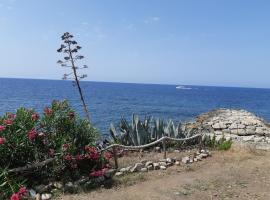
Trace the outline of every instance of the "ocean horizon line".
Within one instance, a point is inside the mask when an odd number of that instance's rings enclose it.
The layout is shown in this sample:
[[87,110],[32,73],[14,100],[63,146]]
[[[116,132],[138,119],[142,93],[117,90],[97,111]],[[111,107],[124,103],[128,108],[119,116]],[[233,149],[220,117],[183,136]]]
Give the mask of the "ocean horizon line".
[[[219,88],[217,87],[224,88],[232,88],[251,89],[260,89],[269,90],[270,88],[264,87],[260,87],[242,86],[235,86],[217,85],[207,85],[201,84],[203,85],[193,84],[179,84],[173,83],[175,84],[165,83],[152,83],[134,82],[126,82],[108,81],[90,80],[83,80],[80,82],[101,83],[107,83],[120,84],[124,84],[143,85],[155,85],[174,86],[179,86],[204,87],[214,87]],[[42,81],[56,81],[71,82],[72,80],[53,79],[39,78],[32,78],[14,77],[0,77],[0,79],[6,79],[23,80]]]

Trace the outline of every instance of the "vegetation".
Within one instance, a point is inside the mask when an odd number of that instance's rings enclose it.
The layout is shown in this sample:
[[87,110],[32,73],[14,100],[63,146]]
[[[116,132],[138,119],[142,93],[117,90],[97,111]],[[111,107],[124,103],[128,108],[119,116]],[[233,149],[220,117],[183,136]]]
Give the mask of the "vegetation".
[[218,143],[217,149],[220,150],[229,150],[231,148],[232,142],[233,141],[230,140],[226,141],[222,141],[219,145]]
[[233,140],[226,140],[223,136],[218,142],[215,134],[212,138],[210,136],[206,136],[204,139],[204,145],[214,149],[223,150],[228,150],[230,149],[233,142],[231,141]]
[[[19,108],[15,114],[8,113],[0,118],[0,196],[4,199],[9,197],[12,193],[22,197],[23,193],[17,192],[21,186],[30,186],[37,184],[45,183],[50,180],[55,180],[64,182],[77,180],[82,176],[88,176],[95,177],[102,176],[108,167],[107,162],[110,157],[107,154],[106,157],[100,155],[96,146],[96,140],[98,133],[96,129],[86,120],[80,119],[70,107],[67,101],[60,102],[54,101],[51,106],[44,109],[43,115],[37,114],[34,110],[30,110],[23,108]],[[15,168],[19,169],[27,165],[34,165],[43,161],[50,161],[46,165],[32,168],[30,170],[22,171],[10,170]]]
[[133,114],[132,117],[131,124],[123,117],[120,122],[119,127],[115,128],[113,124],[111,124],[110,131],[111,136],[115,143],[119,143],[130,146],[144,145],[157,140],[164,136],[168,136],[174,138],[184,138],[189,137],[196,134],[196,130],[187,131],[183,130],[182,124],[175,125],[173,121],[171,120],[166,121],[162,119],[155,119],[152,117],[145,117],[144,120],[140,120],[139,116]]
[[[64,74],[63,79],[65,80],[70,79],[74,80],[74,84],[76,85],[79,92],[80,98],[84,108],[85,114],[89,122],[90,122],[90,116],[84,97],[81,87],[80,82],[80,80],[87,77],[87,74],[79,75],[77,70],[89,68],[86,64],[81,67],[78,66],[78,61],[84,58],[84,56],[78,54],[78,53],[81,48],[81,46],[77,45],[76,41],[72,39],[73,37],[74,36],[67,32],[61,36],[61,38],[63,42],[57,52],[62,53],[64,53],[64,61],[60,60],[59,59],[57,63],[59,64],[63,67],[67,67],[72,69],[71,73]],[[73,77],[69,76],[73,75]]]

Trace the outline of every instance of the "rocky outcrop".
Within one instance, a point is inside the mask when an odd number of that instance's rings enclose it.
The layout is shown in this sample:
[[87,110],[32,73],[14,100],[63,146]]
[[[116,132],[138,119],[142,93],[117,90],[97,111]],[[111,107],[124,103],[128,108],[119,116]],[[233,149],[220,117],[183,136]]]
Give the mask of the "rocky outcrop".
[[217,141],[223,139],[244,142],[263,143],[265,146],[267,143],[270,149],[270,125],[266,121],[259,117],[247,111],[243,110],[222,109],[218,109],[201,115],[197,117],[196,121],[194,123],[190,123],[190,125],[198,127],[200,131],[201,131],[207,135],[211,140],[214,136]]

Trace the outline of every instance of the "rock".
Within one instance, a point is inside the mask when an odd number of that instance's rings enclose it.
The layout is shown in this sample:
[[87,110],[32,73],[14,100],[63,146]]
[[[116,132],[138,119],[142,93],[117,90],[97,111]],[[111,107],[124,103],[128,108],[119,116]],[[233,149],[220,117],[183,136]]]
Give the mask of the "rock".
[[64,187],[64,191],[71,193],[75,192],[78,188],[78,185],[71,183],[73,182],[70,182],[66,183]]
[[198,156],[201,156],[203,158],[207,158],[208,156],[208,154],[206,153],[202,153]]
[[202,159],[202,155],[200,154],[201,155],[197,155],[196,157],[198,161],[201,161]]
[[132,166],[127,166],[129,167],[126,167],[127,172],[129,172],[131,170]]
[[119,171],[123,173],[127,172],[127,169],[125,168],[121,168]]
[[265,137],[254,137],[254,142],[257,143],[265,141]]
[[247,128],[246,131],[246,135],[254,135],[255,133],[255,129],[253,129]]
[[60,182],[55,182],[54,181],[53,186],[58,189],[62,189],[63,188],[63,184]]
[[52,198],[52,194],[49,193],[45,193],[41,195],[41,200],[48,200]]
[[143,169],[143,164],[141,163],[136,163],[135,166],[130,169],[131,172],[136,172],[141,170],[142,167]]
[[194,159],[194,162],[198,162],[198,160],[196,156]]
[[216,136],[220,136],[223,135],[223,132],[219,130],[218,131],[214,131],[214,133]]
[[154,170],[158,170],[160,168],[159,163],[153,163]]
[[123,172],[117,172],[116,171],[115,176],[119,176],[123,175]]
[[167,163],[165,162],[159,162],[159,166],[166,166]]
[[177,165],[180,165],[180,163],[181,162],[177,161],[176,160],[175,165],[179,166]]
[[230,134],[231,132],[231,130],[229,129],[225,129],[222,131],[226,134]]
[[231,140],[231,136],[229,135],[225,135],[227,136],[224,136],[226,141],[227,141]]
[[246,142],[250,142],[254,141],[254,137],[256,136],[253,135],[251,136],[246,136],[242,137],[243,141]]
[[220,123],[213,124],[212,127],[214,130],[218,130],[225,129],[227,128],[226,124],[222,123],[224,122],[218,122]]
[[180,150],[174,150],[174,153],[180,153]]
[[153,170],[154,168],[154,166],[152,165],[150,165],[148,166],[147,167],[148,170]]
[[166,170],[166,166],[160,166],[161,171],[162,170]]
[[147,161],[145,164],[145,166],[146,168],[151,165],[153,165],[153,162],[151,161]]
[[38,192],[35,197],[35,200],[41,200],[41,196]]
[[171,158],[167,158],[166,161],[168,163],[172,163],[173,162]]
[[31,189],[30,188],[29,193],[30,197],[33,199],[35,199],[37,194],[35,190]]
[[182,158],[182,163],[187,164],[189,161],[189,157],[187,156]]
[[141,170],[139,171],[143,172],[147,172],[148,171],[147,168],[141,168]]
[[229,127],[230,130],[234,129],[238,129],[238,124],[234,123],[232,123]]
[[257,127],[255,131],[256,135],[260,135],[261,136],[265,135],[266,129],[262,127]]
[[194,159],[191,157],[190,156],[189,163],[193,163]]
[[155,147],[155,151],[157,152],[161,152],[161,147]]

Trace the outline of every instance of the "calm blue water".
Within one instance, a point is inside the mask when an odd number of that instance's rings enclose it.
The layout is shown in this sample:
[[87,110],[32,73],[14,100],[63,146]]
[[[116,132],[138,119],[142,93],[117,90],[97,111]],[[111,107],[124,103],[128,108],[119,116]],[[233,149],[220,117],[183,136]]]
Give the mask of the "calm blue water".
[[[131,117],[132,113],[136,113],[142,116],[147,115],[152,115],[156,117],[170,118],[176,121],[182,121],[189,120],[201,113],[217,108],[241,108],[252,112],[270,121],[270,89],[260,89],[238,88],[191,86],[192,90],[177,90],[175,85],[130,84],[95,82],[83,82],[82,85],[94,124],[100,129],[103,134],[108,134],[108,128],[111,122],[118,123],[121,116]],[[82,106],[81,108],[77,90],[73,87],[71,82],[65,81],[39,80],[15,79],[0,79],[0,114],[7,112],[14,112],[16,108],[21,106],[29,108],[33,108],[38,111],[42,111],[44,106],[49,105],[52,100],[59,100],[68,99],[73,107],[82,114]]]

